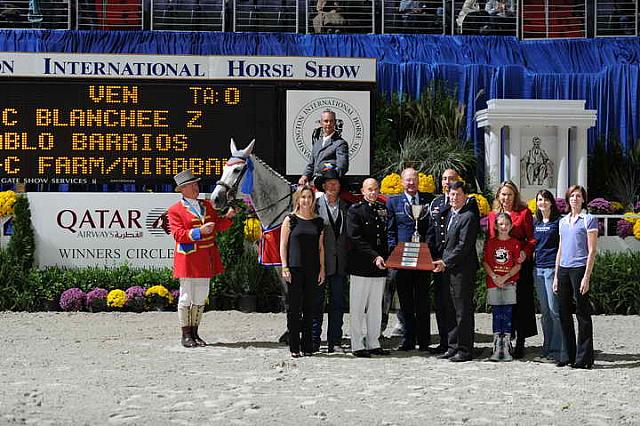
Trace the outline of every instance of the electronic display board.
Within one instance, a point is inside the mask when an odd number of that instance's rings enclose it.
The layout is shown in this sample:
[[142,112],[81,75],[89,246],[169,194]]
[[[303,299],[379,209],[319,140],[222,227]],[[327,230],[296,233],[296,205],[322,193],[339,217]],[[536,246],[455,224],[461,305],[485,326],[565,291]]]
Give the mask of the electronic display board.
[[10,80],[0,80],[0,178],[3,182],[50,183],[151,182],[170,182],[173,175],[188,167],[201,176],[219,176],[229,153],[229,142],[232,137],[239,146],[245,146],[252,138],[260,137],[255,152],[271,165],[283,163],[275,154],[283,151],[283,144],[276,143],[279,100],[277,85],[242,81],[129,80],[71,79],[37,79],[15,78]]

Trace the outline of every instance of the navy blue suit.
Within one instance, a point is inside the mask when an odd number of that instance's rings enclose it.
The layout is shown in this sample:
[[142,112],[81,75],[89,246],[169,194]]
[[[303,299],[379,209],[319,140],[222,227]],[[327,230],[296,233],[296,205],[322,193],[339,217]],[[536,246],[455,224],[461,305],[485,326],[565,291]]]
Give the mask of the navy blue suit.
[[[402,349],[407,350],[415,349],[416,342],[421,350],[426,350],[430,343],[430,295],[429,291],[430,275],[427,271],[399,270],[396,273],[396,282],[401,309],[405,324],[405,331]],[[387,232],[390,251],[400,242],[410,242],[415,231],[415,221],[411,215],[411,206],[407,194],[403,193],[392,197],[387,200],[388,218]],[[418,223],[418,230],[421,242],[425,243],[430,221],[428,211],[424,211],[424,216]],[[417,203],[422,205],[427,209],[432,197],[425,193],[417,193]]]

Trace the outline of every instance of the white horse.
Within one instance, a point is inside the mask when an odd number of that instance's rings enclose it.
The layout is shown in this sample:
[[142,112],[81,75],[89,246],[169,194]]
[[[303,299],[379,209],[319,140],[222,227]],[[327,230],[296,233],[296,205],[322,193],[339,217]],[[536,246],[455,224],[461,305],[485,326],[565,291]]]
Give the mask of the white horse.
[[232,138],[230,144],[231,156],[223,168],[223,172],[210,197],[215,209],[223,209],[232,204],[239,189],[246,191],[264,230],[269,230],[281,225],[286,215],[292,211],[293,205],[292,197],[293,187],[289,181],[252,153],[255,143],[254,139],[246,148],[239,150],[236,146]]

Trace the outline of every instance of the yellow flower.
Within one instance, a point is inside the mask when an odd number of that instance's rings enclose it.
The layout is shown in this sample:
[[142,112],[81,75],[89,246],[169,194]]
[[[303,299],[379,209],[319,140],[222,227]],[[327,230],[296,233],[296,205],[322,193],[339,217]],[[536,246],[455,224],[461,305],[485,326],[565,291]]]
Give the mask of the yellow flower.
[[156,285],[149,288],[145,291],[145,296],[149,297],[150,296],[156,295],[160,297],[165,298],[171,303],[173,302],[173,297],[167,288],[162,285]]
[[418,186],[418,191],[421,192],[434,193],[436,189],[435,187],[435,183],[434,179],[432,175],[425,175],[423,172],[418,174],[419,179]]
[[632,224],[634,224],[640,221],[640,213],[629,212],[625,212],[623,216],[623,219],[631,223]]
[[474,197],[476,200],[481,217],[487,216],[490,210],[490,206],[487,200],[483,195],[475,193],[471,193],[473,194],[469,194],[469,197]]
[[537,203],[536,198],[528,199],[527,206],[530,211],[534,216],[537,210]]
[[610,204],[615,214],[616,213],[624,211],[624,206],[621,202],[615,201],[611,201]]
[[244,223],[244,235],[246,240],[253,242],[259,239],[261,235],[261,226],[260,221],[256,218],[247,218]]
[[640,240],[640,220],[637,220],[634,225],[633,229],[634,237],[639,240]]
[[122,308],[126,301],[126,292],[120,289],[116,289],[110,291],[107,295],[107,306],[114,308]]
[[13,207],[17,199],[17,194],[13,191],[9,190],[0,192],[0,217],[8,216],[13,214]]
[[399,174],[395,173],[392,173],[384,177],[381,184],[380,192],[386,195],[392,195],[401,193],[403,190],[401,182],[401,178]]

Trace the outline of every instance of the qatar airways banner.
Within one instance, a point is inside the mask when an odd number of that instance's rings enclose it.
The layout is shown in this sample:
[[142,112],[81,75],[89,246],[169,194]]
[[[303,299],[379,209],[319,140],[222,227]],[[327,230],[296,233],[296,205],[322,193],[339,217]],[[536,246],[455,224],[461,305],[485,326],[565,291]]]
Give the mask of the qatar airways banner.
[[160,225],[160,217],[168,207],[179,199],[180,195],[172,193],[28,193],[36,246],[36,262],[39,267],[53,266],[80,267],[96,266],[109,267],[127,264],[137,267],[171,267],[175,242],[172,237],[164,232]]
[[376,82],[376,59],[366,58],[304,57],[272,56],[213,56],[101,54],[43,53],[0,53],[0,77],[52,77],[130,79],[195,79],[228,80],[292,80],[313,81]]

